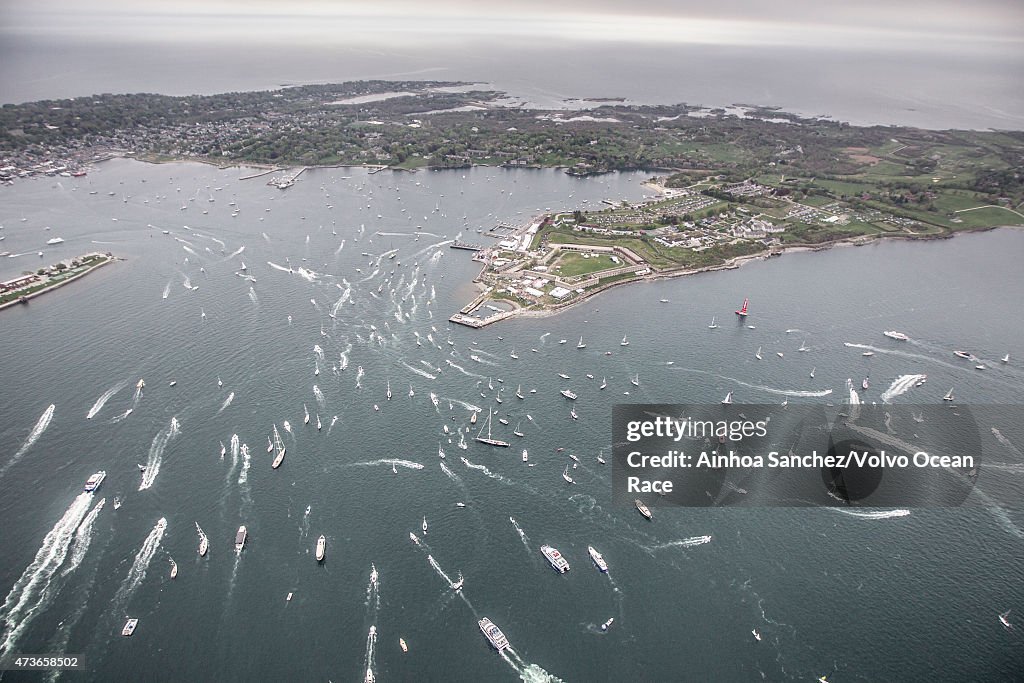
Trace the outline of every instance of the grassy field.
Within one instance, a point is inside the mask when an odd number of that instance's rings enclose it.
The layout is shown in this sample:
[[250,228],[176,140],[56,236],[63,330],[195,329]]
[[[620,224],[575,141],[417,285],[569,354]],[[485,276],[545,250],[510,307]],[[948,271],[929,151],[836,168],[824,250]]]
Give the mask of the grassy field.
[[551,270],[562,277],[574,277],[593,273],[603,270],[615,268],[622,264],[616,264],[606,255],[595,255],[585,258],[583,254],[572,252],[563,252],[558,259],[551,264]]

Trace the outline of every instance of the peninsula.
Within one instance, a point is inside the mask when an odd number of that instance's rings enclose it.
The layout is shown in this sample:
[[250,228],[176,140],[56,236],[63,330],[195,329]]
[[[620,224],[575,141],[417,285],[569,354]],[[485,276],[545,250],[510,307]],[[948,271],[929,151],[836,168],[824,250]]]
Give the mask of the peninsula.
[[0,283],[0,309],[19,304],[27,304],[29,299],[62,286],[83,276],[90,272],[115,260],[114,256],[109,252],[105,254],[99,253],[89,253],[74,259],[59,262],[51,266],[38,269],[35,273],[24,275],[18,278]]

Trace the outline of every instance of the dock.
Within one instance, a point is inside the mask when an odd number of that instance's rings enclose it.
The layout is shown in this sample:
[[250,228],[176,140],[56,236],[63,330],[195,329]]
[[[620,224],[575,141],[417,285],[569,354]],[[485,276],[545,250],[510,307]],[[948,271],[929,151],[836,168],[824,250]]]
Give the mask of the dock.
[[458,240],[456,240],[448,246],[453,249],[459,249],[472,251],[477,252],[484,250],[485,246],[465,242]]

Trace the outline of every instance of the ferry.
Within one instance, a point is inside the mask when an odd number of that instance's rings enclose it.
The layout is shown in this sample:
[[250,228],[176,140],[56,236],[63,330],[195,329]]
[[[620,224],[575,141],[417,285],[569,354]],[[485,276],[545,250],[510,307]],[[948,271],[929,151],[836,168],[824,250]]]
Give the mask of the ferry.
[[558,550],[548,545],[542,545],[540,549],[542,553],[554,569],[560,573],[565,573],[569,571],[569,564]]
[[638,510],[646,519],[650,520],[652,519],[652,515],[650,511],[644,503],[638,499],[635,500],[635,505]]
[[501,652],[505,649],[510,647],[508,640],[498,627],[491,622],[488,618],[484,617],[478,621],[478,626],[490,643],[497,651]]
[[99,471],[88,478],[88,479],[84,486],[84,492],[95,492],[99,487],[106,475],[106,471]]
[[577,394],[572,391],[568,389],[560,391],[561,395],[566,398],[571,400],[575,400],[578,398]]
[[317,542],[316,547],[316,558],[318,562],[322,562],[325,556],[326,540],[325,535],[320,535]]
[[236,551],[240,553],[244,546],[247,538],[247,530],[245,525],[241,525],[236,533],[235,544]]
[[909,336],[904,333],[896,331],[883,331],[884,336],[885,336],[895,340],[902,341],[909,341]]
[[602,555],[597,550],[591,546],[588,546],[588,552],[596,567],[602,572],[606,573],[608,570],[608,566]]
[[138,618],[128,618],[121,632],[122,636],[131,636],[134,632],[138,623]]

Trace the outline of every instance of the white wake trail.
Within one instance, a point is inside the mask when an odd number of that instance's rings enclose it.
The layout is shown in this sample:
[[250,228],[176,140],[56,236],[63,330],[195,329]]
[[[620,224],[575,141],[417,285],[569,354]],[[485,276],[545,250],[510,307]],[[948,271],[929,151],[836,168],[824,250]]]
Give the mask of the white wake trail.
[[423,464],[412,461],[397,459],[378,459],[380,460],[351,463],[347,466],[359,467],[385,465],[392,465],[405,468],[421,470],[425,468]]
[[130,382],[126,379],[114,385],[104,392],[96,401],[87,413],[86,418],[91,419],[100,412],[108,400],[115,394],[126,386]]
[[912,513],[907,509],[881,510],[857,510],[841,507],[827,507],[826,509],[850,516],[866,519],[879,520],[909,516]]
[[428,379],[432,380],[436,380],[436,376],[429,373],[421,369],[414,367],[403,361],[400,363],[406,368],[416,374]]
[[250,299],[254,304],[258,304],[258,298],[254,288],[250,286],[248,294]]
[[94,523],[99,513],[105,505],[105,498],[102,498],[88,514],[78,528],[76,532],[72,549],[72,555],[67,567],[63,570],[62,575],[66,575],[75,570],[82,562],[90,544]]
[[230,392],[220,408],[217,414],[219,414],[225,410],[232,402],[235,396],[234,392]]
[[166,518],[161,518],[147,536],[138,552],[128,573],[113,600],[114,604],[120,605],[131,596],[144,579],[151,561],[158,549],[167,526]]
[[900,376],[895,379],[887,390],[881,394],[880,398],[883,403],[889,403],[892,399],[905,393],[912,388],[921,380],[927,377],[921,374],[906,374]]
[[171,423],[167,429],[160,432],[155,436],[151,444],[141,483],[138,490],[143,491],[152,486],[159,472],[162,462],[163,453],[169,441],[179,434],[179,424],[176,417],[172,417]]
[[81,493],[72,503],[61,518],[47,534],[33,560],[10,590],[0,610],[0,623],[3,627],[4,639],[0,646],[0,657],[12,651],[19,637],[31,622],[37,610],[46,607],[44,597],[49,594],[48,590],[52,578],[66,558],[73,534],[87,513],[93,498],[90,493]]
[[668,542],[648,547],[651,551],[675,547],[692,547],[709,543],[713,540],[711,535],[702,535]]
[[17,463],[28,449],[36,442],[51,423],[56,405],[51,404],[43,413],[33,428],[23,444],[8,463],[5,464],[0,470],[0,478],[11,467]]
[[317,385],[313,384],[313,392],[316,399],[322,410],[326,408],[326,403],[324,395]]

